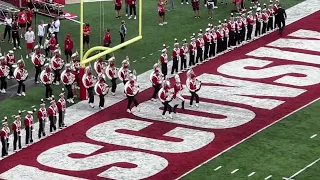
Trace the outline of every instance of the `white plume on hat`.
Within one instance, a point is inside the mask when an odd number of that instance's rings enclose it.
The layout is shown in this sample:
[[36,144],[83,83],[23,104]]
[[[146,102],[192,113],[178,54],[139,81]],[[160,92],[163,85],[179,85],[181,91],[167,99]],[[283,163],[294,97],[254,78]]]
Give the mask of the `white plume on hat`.
[[13,54],[15,52],[12,50],[7,51],[11,54]]
[[208,28],[207,27],[206,32],[210,31],[210,28]]
[[258,6],[257,11],[261,11],[261,7],[259,7]]
[[27,111],[28,114],[33,114],[33,111]]
[[164,49],[163,48],[162,53],[166,52],[166,49]]
[[174,77],[176,82],[180,82],[180,78],[178,74],[177,73]]

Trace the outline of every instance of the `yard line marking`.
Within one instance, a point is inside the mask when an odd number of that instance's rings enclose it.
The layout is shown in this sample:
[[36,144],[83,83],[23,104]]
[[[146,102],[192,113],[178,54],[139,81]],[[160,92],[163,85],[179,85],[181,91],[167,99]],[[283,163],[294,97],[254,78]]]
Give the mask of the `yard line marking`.
[[254,175],[256,173],[254,172],[251,173],[247,176],[250,177]]
[[267,180],[271,178],[273,176],[271,175],[270,175],[263,180]]
[[293,180],[295,179],[286,178],[284,177],[281,179],[286,180]]
[[132,61],[135,62],[137,62],[137,60]]
[[297,172],[293,175],[288,178],[291,179],[295,177],[310,167],[315,164],[319,161],[320,161],[320,158],[318,158],[318,159],[314,161],[302,169]]
[[223,166],[220,166],[216,168],[215,167],[214,171],[220,170],[219,169]]
[[152,53],[148,55],[152,56],[154,54]]
[[240,169],[236,169],[232,171],[231,174],[237,173],[236,172]]
[[317,134],[315,134],[310,137],[311,139],[317,136]]
[[143,59],[145,59],[145,57],[140,58]]

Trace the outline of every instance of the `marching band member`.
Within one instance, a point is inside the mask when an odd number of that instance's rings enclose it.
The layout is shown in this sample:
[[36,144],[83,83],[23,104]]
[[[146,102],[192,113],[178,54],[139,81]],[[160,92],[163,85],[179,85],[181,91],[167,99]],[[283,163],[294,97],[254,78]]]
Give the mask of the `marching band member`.
[[163,80],[163,76],[160,71],[159,69],[159,65],[157,62],[155,65],[154,63],[153,69],[154,67],[154,72],[150,75],[152,75],[151,78],[152,85],[154,89],[153,95],[152,97],[152,101],[155,101],[157,96],[157,94],[161,88],[161,85]]
[[210,25],[211,27],[210,32],[211,36],[210,49],[209,53],[209,57],[214,57],[216,54],[217,38],[217,35],[215,31],[215,26],[214,28],[212,24]]
[[1,141],[2,145],[2,157],[4,157],[8,155],[8,150],[9,144],[8,140],[10,133],[10,128],[8,128],[8,124],[7,117],[4,117],[3,123],[2,124],[3,126],[0,132]]
[[167,68],[168,59],[167,50],[165,49],[163,49],[162,52],[160,59],[161,65],[161,71],[164,77],[164,79],[167,75],[167,71],[168,67]]
[[248,30],[248,23],[247,21],[245,11],[241,16],[242,28],[240,34],[241,32],[241,42],[243,42],[247,39],[245,39],[247,30]]
[[[183,110],[184,108],[185,100],[182,96],[183,91],[183,87],[181,83],[179,75],[175,75],[175,84],[173,88],[174,88],[174,98],[177,98],[182,101],[181,104]],[[177,107],[175,106],[173,110],[174,113]]]
[[224,42],[223,51],[228,49],[228,47],[230,47],[229,41],[230,35],[229,37],[230,32],[227,26],[228,24],[227,25],[227,21],[225,18],[225,23],[223,24],[224,38]]
[[46,136],[45,131],[45,125],[47,117],[47,111],[45,107],[45,103],[43,99],[41,99],[40,107],[38,111],[37,115],[39,122],[38,138],[39,138],[40,140],[41,136]]
[[187,78],[186,85],[188,88],[191,94],[190,105],[191,108],[193,105],[193,101],[195,97],[196,99],[196,107],[200,107],[198,105],[199,101],[199,97],[197,93],[196,93],[199,89],[200,91],[201,83],[200,86],[197,84],[202,82],[198,81],[192,69],[190,69],[187,73]]
[[203,37],[204,43],[204,60],[208,59],[210,45],[211,41],[210,28],[208,28],[207,27],[206,32]]
[[[198,34],[198,39],[196,40],[197,56],[195,62],[196,64],[201,63],[203,60],[203,51],[204,43],[203,34],[201,33]],[[201,29],[200,31],[202,31]],[[200,62],[199,61],[200,59]]]
[[114,97],[115,96],[115,92],[117,87],[116,79],[117,81],[118,75],[117,68],[115,66],[115,59],[116,58],[112,57],[110,59],[109,57],[107,70],[106,72],[107,76],[111,81],[112,84],[111,93]]
[[0,93],[6,93],[7,85],[6,77],[10,77],[8,76],[10,69],[6,64],[4,57],[2,57],[4,56],[0,57],[0,79],[1,83],[0,88]]
[[267,12],[266,5],[265,3],[264,5],[265,7],[262,11],[262,23],[263,21],[262,30],[262,34],[265,34],[267,31],[269,16]]
[[222,26],[221,21],[219,21],[220,25],[218,25],[218,29],[216,33],[217,37],[217,54],[218,54],[224,51],[224,31]]
[[268,10],[267,9],[268,17],[269,17],[267,30],[270,31],[268,30],[273,30],[274,22],[274,15],[273,6],[274,5],[270,4]]
[[[50,126],[50,133],[54,133],[52,132],[56,131],[56,122],[57,110],[57,106],[55,102],[55,100],[51,100],[50,103],[51,103],[47,110],[48,116],[49,116]],[[51,98],[54,99],[54,98],[55,97]]]
[[33,143],[32,133],[33,127],[33,114],[32,116],[33,112],[31,111],[27,111],[27,115],[25,116],[24,123],[26,133],[25,140],[26,145],[30,144],[28,143]]
[[[18,68],[16,68],[15,73],[16,71],[15,77],[18,82],[18,86],[17,95],[19,96],[23,95],[24,96],[26,95],[25,91],[26,93],[24,81],[27,79],[28,75],[28,74],[27,70],[25,70],[24,66],[24,62],[23,60],[19,60],[17,64],[18,64]],[[21,91],[22,89],[22,93]]]
[[60,55],[60,51],[57,49],[54,51],[55,55],[51,60],[52,65],[51,66],[54,71],[54,76],[55,74],[53,84],[58,85],[59,85],[60,77],[60,72],[64,65],[64,61],[61,59]]
[[81,78],[83,78],[82,81],[87,90],[89,99],[89,104],[93,109],[94,107],[94,92],[93,94],[95,84],[94,81],[95,83],[94,77],[91,71],[91,68],[90,67],[86,67],[86,71],[84,76]]
[[233,13],[231,13],[230,22],[229,20],[227,27],[228,25],[229,35],[229,40],[228,44],[233,47],[234,46],[236,46],[236,41],[237,29],[236,22],[235,22]]
[[66,127],[64,123],[65,115],[66,107],[66,103],[64,95],[64,89],[62,89],[62,93],[59,95],[60,97],[56,104],[58,111],[59,115],[58,124],[60,129],[63,129],[61,128]]
[[38,77],[39,76],[41,72],[41,68],[44,62],[44,60],[42,56],[41,55],[40,47],[37,44],[34,48],[34,52],[35,54],[32,60],[36,70],[35,76],[35,80],[36,84],[39,84]]
[[[273,11],[274,13],[278,11],[279,7],[278,8],[279,2],[279,0],[277,0],[274,2],[270,1],[271,4],[273,4]],[[278,27],[277,26],[277,19],[275,19],[274,24],[274,28]]]
[[184,39],[183,42],[184,42],[182,48],[181,46],[180,51],[179,55],[180,53],[181,65],[181,71],[185,70],[187,67],[187,58],[188,48],[188,44],[186,39]]
[[56,50],[58,43],[57,45],[57,41],[55,37],[55,34],[51,34],[51,36],[49,40],[49,45],[48,43],[50,52],[50,57],[53,57]]
[[[76,52],[72,54],[71,57],[71,59],[72,63],[71,61],[72,72],[75,76],[76,85],[76,89],[78,89],[80,86],[79,74],[80,64],[78,57],[78,53]],[[76,94],[75,88],[72,89],[74,89],[73,93]]]
[[128,101],[127,108],[127,112],[130,113],[131,113],[131,106],[132,102],[133,102],[138,112],[141,110],[138,107],[139,103],[137,102],[136,98],[135,98],[139,91],[139,86],[136,81],[134,75],[131,74],[130,78],[129,78],[130,80],[126,83],[125,88],[125,92],[127,96]]
[[194,32],[192,37],[191,35],[191,41],[189,45],[189,67],[194,66],[195,64],[195,56],[196,50],[197,46],[196,48],[196,41]]
[[119,71],[118,74],[119,74],[118,76],[123,83],[124,85],[128,82],[129,78],[129,74],[130,72],[129,67],[130,63],[129,62],[129,58],[127,57],[126,59],[122,61],[122,67]]
[[14,137],[13,142],[13,150],[16,151],[17,147],[17,142],[18,144],[18,148],[20,149],[22,148],[21,143],[21,117],[22,116],[19,115],[15,116],[15,120],[12,125],[12,129]]
[[43,70],[44,72],[40,74],[44,76],[40,76],[40,78],[43,84],[45,85],[46,89],[45,94],[47,95],[45,95],[47,100],[50,100],[50,98],[52,95],[53,94],[52,91],[51,85],[54,79],[54,73],[53,73],[51,68],[49,64],[46,64],[45,66],[45,70]]
[[255,15],[256,25],[255,33],[255,37],[260,36],[261,34],[261,25],[263,20],[262,17],[261,8],[259,7],[258,6],[257,11]]
[[174,74],[174,72],[178,73],[178,69],[179,59],[178,61],[180,51],[179,44],[177,39],[175,39],[174,48],[172,52],[172,58],[173,62],[171,72],[171,74]]
[[242,20],[241,17],[238,16],[237,19],[236,23],[237,29],[236,27],[237,31],[236,40],[238,45],[240,45],[242,42],[243,36],[242,38],[244,28],[245,28]]
[[67,64],[66,66],[66,70],[62,73],[61,78],[65,87],[67,90],[68,91],[67,96],[67,101],[70,103],[74,103],[73,98],[72,84],[74,83],[75,79],[75,75],[71,73],[71,68],[70,64]]
[[99,76],[105,73],[106,68],[107,66],[105,62],[104,63],[103,58],[100,57],[96,63],[95,63],[94,67],[98,76]]
[[14,55],[14,51],[12,50],[10,50],[7,55],[6,57],[6,61],[7,65],[10,69],[9,76],[8,74],[8,79],[12,79],[14,78],[13,74],[14,70],[13,65],[17,63],[16,60],[15,56]]
[[173,95],[172,91],[170,89],[170,85],[169,81],[164,81],[163,87],[160,90],[158,94],[160,100],[164,106],[163,112],[162,114],[162,118],[165,119],[166,119],[166,117],[165,115],[167,111],[169,111],[169,115],[171,119],[173,118],[171,112],[172,112],[172,108],[169,103],[172,101]]
[[253,15],[252,14],[252,7],[250,7],[250,11],[248,11],[247,22],[248,25],[247,38],[246,40],[249,41],[251,40],[253,29],[254,23],[255,25],[255,20]]
[[105,101],[105,96],[108,92],[109,91],[109,87],[107,83],[106,85],[105,78],[105,77],[106,76],[102,75],[99,77],[99,81],[96,83],[95,87],[95,91],[96,93],[99,97],[100,98],[99,103],[99,108],[102,109],[103,109]]

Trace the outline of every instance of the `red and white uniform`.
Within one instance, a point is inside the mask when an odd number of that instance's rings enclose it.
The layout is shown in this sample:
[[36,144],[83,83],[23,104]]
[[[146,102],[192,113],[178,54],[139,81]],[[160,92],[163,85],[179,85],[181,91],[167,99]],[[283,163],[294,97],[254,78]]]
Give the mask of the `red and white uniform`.
[[113,78],[117,78],[117,74],[116,67],[113,66],[109,68],[108,74],[113,80]]
[[15,120],[12,125],[12,131],[15,132],[20,133],[21,129],[21,121],[19,120]]
[[270,8],[270,9],[267,10],[268,15],[269,17],[273,17],[274,15],[274,10]]
[[41,57],[40,53],[36,52],[35,58],[34,58],[33,62],[35,66],[40,67],[41,65]]
[[66,73],[65,73],[62,80],[64,84],[70,85],[74,83],[75,78],[74,77],[74,73],[73,75],[70,71]]
[[56,50],[57,41],[56,40],[54,37],[51,37],[49,41],[49,50],[52,51]]
[[191,42],[189,45],[189,50],[190,54],[194,55],[196,50],[196,42]]
[[66,102],[64,98],[60,98],[57,102],[56,104],[58,111],[65,111],[66,109]]
[[14,55],[10,55],[9,53],[6,57],[6,63],[9,64],[15,64],[16,63],[16,59],[15,59]]
[[199,0],[192,0],[192,6],[194,9],[198,9],[199,7]]
[[218,39],[224,40],[224,31],[225,30],[221,29],[219,30],[218,30],[216,34]]
[[169,94],[169,92],[163,88],[161,88],[158,95],[161,102],[170,101],[173,99],[170,99]]
[[102,61],[98,61],[100,62],[97,62],[97,73],[98,75],[104,73],[105,69],[105,66],[103,62]]
[[250,25],[254,25],[255,24],[255,20],[253,15],[248,15],[247,18],[247,23]]
[[247,23],[247,18],[243,17],[242,16],[241,20],[243,24],[243,28],[247,27],[248,21]]
[[158,2],[158,11],[159,15],[163,13],[165,13],[165,3],[163,1],[159,1],[161,2]]
[[50,75],[51,76],[52,76],[51,69],[49,68],[47,68],[45,74],[44,72],[43,81],[44,84],[47,84],[54,78],[51,79]]
[[196,81],[196,79],[191,79],[189,82],[189,86],[191,91],[194,92],[197,90]]
[[104,82],[100,82],[98,85],[97,89],[96,90],[97,94],[100,95],[105,95],[107,91],[103,92],[105,88],[106,89],[109,89],[109,86]]
[[87,76],[85,80],[85,86],[88,87],[93,87],[94,86],[93,77],[91,76]]
[[210,33],[208,32],[206,33],[205,34],[203,38],[204,42],[205,43],[211,43],[211,38],[212,38]]
[[28,114],[28,115],[25,116],[24,123],[25,127],[32,127],[33,123],[33,116]]
[[9,138],[10,132],[10,128],[6,127],[3,127],[0,132],[0,137],[5,139]]
[[25,68],[20,68],[17,73],[15,78],[16,78],[17,81],[21,81],[22,80],[22,76],[23,76],[25,70],[23,69]]
[[48,116],[57,116],[57,109],[55,104],[51,104],[48,108],[47,110]]
[[217,38],[218,38],[216,33],[215,33],[213,29],[211,32],[211,43],[216,43],[217,42]]
[[275,12],[279,9],[277,5],[275,4],[273,7],[273,11]]
[[35,38],[36,40],[35,33],[32,31],[28,31],[25,33],[26,47],[28,50],[32,50],[34,46]]
[[172,57],[174,58],[178,58],[180,53],[180,48],[174,48],[172,52]]
[[226,27],[223,28],[224,36],[225,37],[227,37],[228,39],[229,35],[229,29]]
[[245,28],[245,26],[242,20],[238,21],[237,22],[237,30],[240,31],[244,28]]
[[162,80],[160,74],[154,73],[153,72],[152,81],[152,85],[157,85],[162,83]]
[[128,76],[128,69],[127,68],[123,68],[121,72],[120,71],[120,75],[123,80],[124,81],[128,81],[129,77]]
[[196,47],[199,48],[203,48],[204,46],[204,39],[202,38],[198,38],[196,41]]
[[262,19],[264,23],[267,23],[268,21],[269,16],[268,13],[262,13]]
[[33,11],[31,9],[27,11],[26,14],[26,19],[28,23],[32,24]]
[[7,69],[7,65],[5,64],[1,64],[0,69],[0,77],[3,77],[6,70]]
[[182,46],[180,49],[180,53],[179,51],[180,56],[186,57],[185,56],[187,55],[188,49],[187,45]]
[[167,53],[163,53],[160,58],[161,63],[164,64],[168,63],[168,57]]
[[41,108],[39,109],[37,114],[37,118],[41,120],[45,120],[47,117],[47,112],[46,108],[42,107],[44,108]]
[[183,91],[183,87],[181,83],[176,83],[173,88],[174,90],[174,97],[179,99],[183,101],[185,101],[185,100],[182,96]]
[[61,70],[64,64],[63,61],[60,57],[60,55],[55,55],[55,58],[53,58],[53,63],[52,61],[54,69],[60,70],[60,68]]
[[26,24],[27,18],[26,13],[22,11],[23,12],[19,12],[18,15],[18,23],[21,24]]
[[236,32],[237,29],[235,28],[237,28],[236,23],[235,21],[230,21],[227,26],[229,30],[229,31]]
[[129,96],[135,96],[134,91],[134,89],[133,89],[135,85],[134,83],[130,83],[126,89],[126,94]]
[[256,21],[261,22],[263,21],[262,17],[262,13],[256,13],[255,17]]

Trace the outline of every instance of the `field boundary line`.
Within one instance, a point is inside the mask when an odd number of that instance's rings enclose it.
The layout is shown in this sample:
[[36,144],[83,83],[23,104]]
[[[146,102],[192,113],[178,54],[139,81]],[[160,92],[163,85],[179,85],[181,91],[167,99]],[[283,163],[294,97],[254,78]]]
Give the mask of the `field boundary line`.
[[288,180],[292,179],[303,172],[304,171],[309,168],[315,164],[320,161],[320,158],[318,158],[318,159],[309,164],[294,174],[288,178],[282,178],[285,179],[290,179]]

